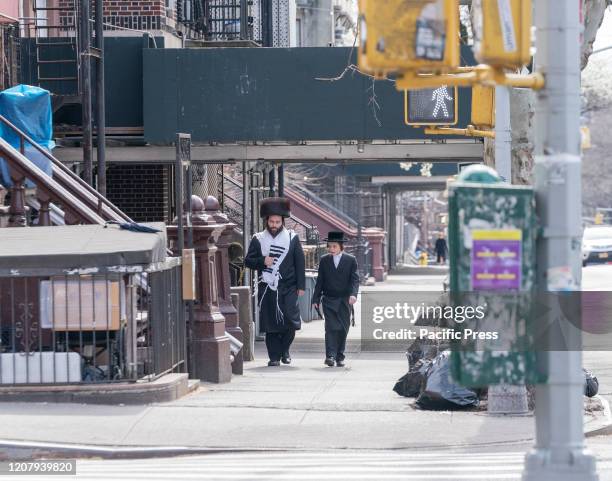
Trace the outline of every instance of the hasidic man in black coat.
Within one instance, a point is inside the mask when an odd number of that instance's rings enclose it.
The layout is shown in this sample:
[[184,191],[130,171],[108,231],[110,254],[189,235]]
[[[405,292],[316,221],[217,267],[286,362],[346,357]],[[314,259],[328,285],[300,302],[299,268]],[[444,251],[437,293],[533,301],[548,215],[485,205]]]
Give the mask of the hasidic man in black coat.
[[265,219],[266,230],[255,234],[250,244],[245,260],[245,266],[258,271],[258,305],[261,330],[266,333],[266,345],[269,357],[268,366],[279,366],[281,360],[285,365],[291,362],[289,348],[295,337],[295,331],[301,329],[301,318],[298,305],[298,297],[305,293],[305,259],[298,235],[294,231],[284,228],[284,218],[290,216],[290,204],[288,199],[275,197],[263,199],[260,205],[260,216]]
[[344,252],[344,233],[331,231],[326,239],[328,254],[321,258],[318,270],[318,275],[312,300],[313,306],[318,310],[321,303],[325,322],[325,337],[326,353],[325,364],[331,367],[335,364],[340,367],[344,366],[346,340],[350,326],[353,313],[353,306],[356,302],[359,289],[359,279],[357,262],[354,256]]

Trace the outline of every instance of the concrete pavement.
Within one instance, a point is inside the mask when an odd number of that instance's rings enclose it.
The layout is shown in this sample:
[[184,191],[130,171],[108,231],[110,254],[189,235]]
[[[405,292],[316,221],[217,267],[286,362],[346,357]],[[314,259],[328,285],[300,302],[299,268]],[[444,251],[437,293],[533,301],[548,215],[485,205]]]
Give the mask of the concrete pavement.
[[258,360],[248,364],[243,377],[235,377],[230,384],[220,385],[206,384],[194,393],[178,401],[141,407],[62,404],[3,404],[0,416],[0,439],[38,441],[115,446],[181,446],[224,449],[257,448],[345,449],[352,448],[417,448],[518,442],[533,437],[533,420],[528,417],[508,418],[492,417],[476,412],[432,412],[414,410],[411,399],[399,397],[391,390],[396,379],[406,372],[406,361],[401,354],[369,355],[357,353],[351,356],[348,368],[328,368],[323,366],[321,356],[308,353],[294,353],[294,364],[278,368],[267,368],[264,354],[258,351]]
[[[204,384],[196,391],[180,400],[146,406],[109,406],[69,404],[23,403],[2,403],[0,414],[0,454],[16,442],[21,442],[22,453],[28,453],[27,446],[33,443],[62,443],[84,453],[88,447],[99,456],[141,456],[224,450],[329,449],[422,449],[505,446],[530,443],[534,435],[534,416],[492,417],[482,411],[438,412],[415,410],[412,399],[397,396],[392,390],[395,381],[407,371],[407,362],[403,353],[368,353],[359,351],[359,328],[351,330],[348,362],[346,368],[328,368],[323,365],[323,326],[320,320],[305,325],[298,335],[292,352],[293,362],[290,366],[268,367],[263,343],[257,342],[255,361],[245,364],[245,375],[234,376],[230,384]],[[401,290],[408,288],[415,291],[438,290],[443,279],[440,275],[424,278],[389,278],[388,282],[369,289]],[[612,379],[612,365],[606,352],[598,356],[585,355],[585,365],[592,363],[602,385],[602,392],[609,396]],[[585,417],[585,430],[598,428],[602,417]]]

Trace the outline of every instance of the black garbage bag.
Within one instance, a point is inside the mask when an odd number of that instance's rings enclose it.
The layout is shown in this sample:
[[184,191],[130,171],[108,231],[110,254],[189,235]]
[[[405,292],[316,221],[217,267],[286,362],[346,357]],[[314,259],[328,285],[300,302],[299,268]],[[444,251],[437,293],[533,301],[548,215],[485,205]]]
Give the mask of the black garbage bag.
[[589,370],[583,369],[585,376],[585,382],[584,395],[588,397],[594,397],[598,392],[599,386],[598,379]]
[[425,385],[427,372],[431,368],[432,360],[420,359],[411,367],[410,371],[399,379],[396,383],[393,389],[399,395],[406,397],[417,397]]
[[427,374],[426,384],[424,389],[417,399],[416,403],[419,408],[429,410],[454,410],[468,408],[477,406],[479,402],[478,396],[474,391],[456,384],[452,379],[450,373],[450,351],[445,351],[437,356]]
[[[409,347],[406,353],[408,360],[410,366],[414,366],[421,360],[427,360],[432,361],[439,354],[441,350],[435,341],[423,340],[417,340]],[[409,371],[413,371],[412,367]]]

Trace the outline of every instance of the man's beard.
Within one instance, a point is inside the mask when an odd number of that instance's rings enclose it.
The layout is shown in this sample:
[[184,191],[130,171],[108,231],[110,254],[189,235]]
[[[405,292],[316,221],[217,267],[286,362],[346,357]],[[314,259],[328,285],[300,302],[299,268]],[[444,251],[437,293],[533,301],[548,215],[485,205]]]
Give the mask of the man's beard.
[[269,226],[267,226],[267,229],[270,234],[274,237],[278,235],[281,231],[283,228],[282,224],[281,226],[277,228],[273,228]]

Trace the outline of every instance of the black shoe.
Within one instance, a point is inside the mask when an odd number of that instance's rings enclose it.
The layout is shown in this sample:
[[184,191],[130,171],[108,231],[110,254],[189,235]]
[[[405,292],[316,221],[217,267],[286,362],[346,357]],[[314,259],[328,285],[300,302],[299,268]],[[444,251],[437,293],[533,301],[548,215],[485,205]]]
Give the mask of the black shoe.
[[345,365],[344,360],[338,360],[340,359],[336,360],[336,366],[339,367],[344,367]]
[[291,362],[291,358],[289,354],[287,354],[282,356],[281,361],[284,364],[290,364]]
[[327,366],[332,367],[334,366],[334,363],[335,361],[333,357],[327,357],[324,362]]
[[272,367],[273,366],[280,366],[280,362],[277,360],[275,361],[271,360],[268,362],[268,366]]

